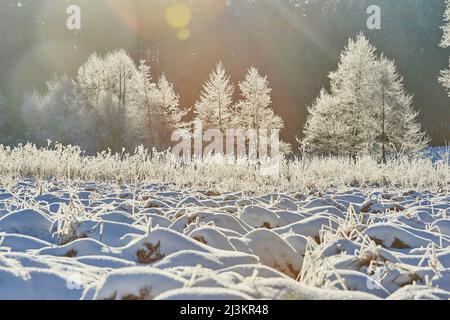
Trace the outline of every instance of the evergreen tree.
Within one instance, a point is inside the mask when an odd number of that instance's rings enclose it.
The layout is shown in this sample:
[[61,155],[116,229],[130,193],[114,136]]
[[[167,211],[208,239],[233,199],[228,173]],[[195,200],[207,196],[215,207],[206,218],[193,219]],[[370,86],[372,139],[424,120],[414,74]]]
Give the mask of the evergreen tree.
[[256,68],[252,67],[247,72],[244,80],[239,83],[239,87],[243,98],[237,105],[235,109],[235,123],[239,124],[239,127],[257,129],[282,129],[284,124],[281,118],[275,114],[271,107],[271,90],[266,76],[262,77]]
[[342,110],[342,104],[340,104],[337,98],[329,93],[323,88],[319,96],[308,110],[309,115],[304,128],[304,134],[305,138],[301,141],[297,139],[302,146],[304,151],[308,153],[325,155],[330,156],[338,156],[344,154],[346,147],[347,147],[345,139],[345,128],[339,120],[339,118],[345,110]]
[[361,33],[355,41],[351,40],[342,54],[338,69],[330,74],[331,86],[331,92],[322,91],[319,97],[309,110],[309,115],[304,131],[305,137],[301,142],[305,151],[325,155],[333,155],[350,156],[355,160],[357,156],[368,154],[378,157],[385,163],[388,154],[401,153],[410,154],[423,149],[429,141],[423,132],[420,125],[417,121],[418,113],[412,108],[412,97],[404,91],[403,80],[399,75],[393,62],[383,56],[379,59],[375,53],[375,49]]
[[388,154],[403,153],[410,154],[423,149],[428,144],[429,140],[422,131],[421,125],[417,122],[418,112],[413,109],[412,104],[412,96],[405,91],[402,77],[398,74],[395,63],[382,55],[377,64],[373,81],[373,96],[372,94],[373,107],[371,111],[371,116],[374,120],[371,130],[373,130],[372,151],[376,154],[380,154],[380,160],[386,164]]
[[175,93],[174,89],[173,84],[169,82],[164,74],[163,74],[158,81],[157,86],[159,97],[159,103],[161,107],[162,111],[163,124],[162,131],[163,142],[167,145],[172,131],[179,129],[186,128],[187,124],[183,121],[184,117],[188,114],[189,110],[181,109],[179,101],[179,96]]
[[[375,49],[363,35],[359,34],[356,40],[350,39],[347,46],[341,54],[340,61],[337,70],[330,73],[329,77],[331,82],[331,95],[334,99],[330,99],[326,94],[322,93],[321,98],[328,102],[333,101],[334,108],[339,111],[330,120],[337,123],[324,123],[325,126],[330,125],[339,132],[339,141],[333,152],[339,149],[339,154],[343,155],[350,156],[354,159],[358,156],[363,154],[368,150],[369,134],[367,126],[370,121],[368,117],[371,104],[370,93],[372,85],[371,75],[373,74],[376,63]],[[304,142],[304,148],[311,150],[327,150],[326,146],[329,142],[317,137],[310,137],[306,136]],[[331,109],[321,105],[325,102],[319,99],[311,109],[312,113],[316,108],[321,110],[318,114],[322,113],[324,109]],[[304,134],[318,130],[310,127],[314,121],[310,121],[310,122]],[[313,141],[318,144],[323,143],[326,145],[312,145]]]
[[229,124],[231,113],[231,108],[234,89],[229,77],[226,73],[221,61],[217,65],[215,70],[211,73],[208,81],[204,84],[200,98],[196,103],[194,107],[194,112],[196,116],[196,120],[202,122],[204,129],[209,129],[211,128],[223,130],[227,128]]

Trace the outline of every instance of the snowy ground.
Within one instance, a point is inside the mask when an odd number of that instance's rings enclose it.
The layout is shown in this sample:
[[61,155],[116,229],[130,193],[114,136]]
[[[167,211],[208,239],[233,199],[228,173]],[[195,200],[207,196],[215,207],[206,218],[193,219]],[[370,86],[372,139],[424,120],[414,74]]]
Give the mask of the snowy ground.
[[438,190],[432,193],[411,191],[391,193],[374,190],[302,194],[298,193],[270,194],[262,196],[250,196],[239,193],[219,194],[208,190],[195,192],[172,191],[157,185],[142,185],[137,188],[112,186],[107,184],[77,184],[35,183],[29,179],[0,190],[0,299],[320,299],[401,299],[450,298],[450,194]]

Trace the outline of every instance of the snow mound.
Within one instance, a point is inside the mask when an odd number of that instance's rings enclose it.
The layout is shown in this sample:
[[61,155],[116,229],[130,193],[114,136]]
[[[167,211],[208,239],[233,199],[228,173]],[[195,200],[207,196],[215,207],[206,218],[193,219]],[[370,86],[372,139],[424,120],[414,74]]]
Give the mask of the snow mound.
[[289,243],[277,234],[269,230],[259,229],[260,230],[255,230],[245,236],[250,240],[249,247],[260,259],[263,264],[273,268],[293,278],[297,278],[301,268],[302,257],[297,252]]
[[171,185],[141,184],[115,186],[110,184],[74,183],[70,185],[48,181],[42,186],[27,180],[0,191],[0,299],[115,299],[119,300],[170,299],[212,300],[223,299],[243,300],[256,299],[449,299],[450,292],[450,195],[443,190],[435,193],[424,190],[402,190],[386,192],[381,189],[332,190],[325,192],[270,193],[260,196],[242,192],[222,194],[214,191],[171,190]]
[[262,207],[258,206],[249,206],[244,208],[240,216],[240,219],[245,222],[249,225],[255,228],[265,228],[272,229],[280,226],[280,220],[278,216],[272,211]]
[[51,233],[52,224],[51,220],[41,211],[28,209],[24,210],[12,212],[0,218],[0,232],[4,232],[9,233],[25,235],[33,237],[49,242],[53,242],[52,231]]
[[217,300],[252,300],[252,297],[240,292],[228,289],[218,288],[185,288],[181,289],[169,291],[155,298],[155,300],[189,300],[194,301]]
[[13,270],[0,267],[0,300],[76,300],[81,298],[83,291],[81,284],[73,282],[70,277],[65,278],[56,272],[47,270],[28,268],[16,268]]
[[156,297],[160,294],[167,291],[182,287],[186,284],[184,279],[163,270],[146,267],[133,267],[131,268],[125,268],[111,272],[105,278],[101,280],[95,292],[94,297],[95,300],[148,300]]

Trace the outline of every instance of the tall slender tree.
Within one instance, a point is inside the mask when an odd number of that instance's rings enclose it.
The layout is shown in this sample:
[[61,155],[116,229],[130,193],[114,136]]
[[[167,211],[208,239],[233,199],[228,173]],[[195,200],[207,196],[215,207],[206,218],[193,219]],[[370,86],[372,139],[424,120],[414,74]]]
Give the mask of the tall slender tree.
[[134,83],[137,78],[137,69],[135,64],[128,54],[123,50],[120,50],[109,53],[104,57],[93,54],[83,66],[79,69],[77,79],[77,86],[78,92],[82,95],[94,118],[95,128],[95,135],[99,144],[99,149],[103,149],[109,147],[114,151],[120,151],[132,134],[129,118],[129,110],[131,106],[131,97],[133,93]]
[[267,76],[261,76],[256,68],[252,67],[247,72],[244,80],[239,83],[240,92],[243,99],[236,104],[235,111],[235,123],[239,124],[239,127],[258,129],[282,129],[284,126],[283,120],[279,116],[275,114],[271,106],[272,101],[270,96],[271,92],[267,78]]
[[403,79],[398,73],[394,62],[382,55],[378,61],[377,65],[374,71],[372,98],[373,106],[371,110],[371,116],[374,120],[370,129],[373,130],[372,152],[376,154],[380,154],[380,158],[383,163],[387,163],[387,154],[404,153],[410,154],[419,151],[426,147],[429,142],[428,138],[423,132],[420,124],[417,120],[418,112],[413,109],[412,104],[412,96],[405,91],[403,83]]
[[166,147],[169,140],[170,135],[173,130],[185,128],[187,127],[187,123],[183,121],[184,117],[189,113],[189,109],[183,109],[180,107],[179,96],[175,92],[173,84],[169,82],[164,73],[158,81],[157,86],[158,91],[159,103],[161,110],[163,122],[162,131],[162,136],[163,142]]
[[231,114],[231,110],[234,88],[230,82],[230,78],[227,74],[223,65],[220,61],[214,70],[210,75],[209,80],[204,84],[200,98],[196,103],[194,107],[194,112],[196,116],[196,120],[202,122],[205,129],[213,128],[222,130],[227,129]]
[[137,72],[136,65],[129,55],[123,49],[106,54],[104,63],[106,70],[106,77],[107,91],[110,98],[111,102],[106,105],[105,112],[106,127],[109,135],[109,145],[113,151],[120,151],[134,135],[133,126],[133,119],[130,118],[132,105],[130,96],[133,94],[133,87]]
[[135,146],[142,144],[148,147],[151,146],[159,146],[161,140],[160,131],[162,126],[161,119],[161,109],[159,105],[159,96],[158,89],[155,83],[152,82],[151,70],[145,61],[141,61],[139,66],[131,96],[132,102],[132,106],[129,112],[129,116],[132,122],[129,127],[133,129],[132,135],[134,139],[128,143]]
[[337,98],[322,88],[319,96],[308,110],[309,115],[304,128],[304,140],[296,140],[302,145],[303,151],[307,153],[331,156],[339,156],[344,154],[349,155],[345,151],[347,147],[346,136],[346,130],[341,121],[339,121],[344,109]]

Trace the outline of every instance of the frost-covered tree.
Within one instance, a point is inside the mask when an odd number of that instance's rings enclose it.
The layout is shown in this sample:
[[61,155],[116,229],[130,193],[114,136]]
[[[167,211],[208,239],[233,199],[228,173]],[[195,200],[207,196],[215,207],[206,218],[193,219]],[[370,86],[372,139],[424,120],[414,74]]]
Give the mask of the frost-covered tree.
[[412,107],[412,97],[405,91],[402,79],[399,75],[393,62],[383,56],[379,59],[375,52],[376,50],[361,33],[355,41],[351,39],[346,49],[342,53],[338,69],[330,74],[331,86],[331,92],[322,91],[319,97],[309,109],[309,114],[304,131],[305,136],[301,143],[305,151],[316,154],[349,156],[354,159],[361,155],[370,154],[385,161],[388,154],[399,153],[412,153],[422,149],[426,146],[429,140],[422,131],[421,127],[417,120],[418,114]]
[[370,95],[371,86],[373,85],[371,77],[373,73],[376,62],[375,47],[369,43],[368,39],[363,34],[359,34],[355,40],[351,39],[341,55],[338,69],[329,75],[331,83],[331,91],[333,95],[338,97],[342,110],[339,120],[345,130],[343,152],[354,158],[362,154],[367,150],[368,134],[367,126],[368,124],[368,112],[371,104]]
[[388,154],[402,153],[410,154],[421,150],[427,146],[429,140],[423,132],[420,124],[417,120],[418,112],[413,109],[412,102],[412,96],[405,91],[403,83],[403,78],[398,74],[395,63],[382,55],[377,64],[373,80],[373,92],[371,96],[373,104],[371,111],[371,116],[374,120],[370,129],[373,130],[372,150],[375,154],[379,154],[382,162],[386,163]]
[[95,143],[98,150],[104,149],[108,144],[108,132],[103,116],[106,106],[109,102],[111,95],[107,89],[106,76],[106,70],[104,61],[102,57],[95,53],[90,56],[85,64],[80,67],[76,78],[77,90],[92,117],[93,126],[92,139]]
[[40,145],[46,145],[48,140],[57,141],[64,144],[79,145],[91,152],[95,147],[90,135],[90,120],[86,109],[79,101],[74,82],[66,76],[59,77],[55,76],[52,80],[47,83],[47,91],[43,94],[36,91],[26,94],[21,109],[22,118],[26,126],[26,135],[28,139]]
[[159,104],[161,108],[162,114],[163,123],[162,130],[162,138],[164,143],[168,143],[172,131],[175,130],[185,128],[187,127],[187,123],[183,121],[184,117],[188,114],[189,110],[183,109],[180,107],[179,96],[175,92],[173,84],[169,82],[164,74],[163,74],[158,81],[157,86],[159,97]]
[[231,110],[234,88],[230,82],[230,78],[227,74],[223,65],[220,61],[217,65],[215,70],[211,73],[208,81],[204,84],[200,98],[196,103],[194,107],[194,112],[196,116],[196,121],[201,121],[205,129],[213,128],[223,130],[228,127],[231,114]]
[[[443,27],[443,38],[441,44],[442,47],[447,48],[445,47],[450,47],[450,0],[446,0],[446,9],[444,15],[444,23],[445,23]],[[440,75],[439,80],[446,90],[450,98],[450,57],[449,59],[449,69],[443,70]]]
[[130,126],[130,130],[133,130],[134,141],[133,145],[143,144],[148,147],[159,146],[161,138],[160,133],[162,125],[162,118],[160,104],[159,92],[156,84],[152,82],[152,78],[149,66],[143,61],[141,61],[136,77],[133,89],[132,100],[133,107],[129,111],[129,117],[134,120],[134,124]]
[[277,115],[276,115],[271,107],[271,90],[266,76],[261,76],[256,68],[252,67],[247,72],[244,80],[239,83],[240,92],[243,99],[237,105],[235,109],[234,121],[240,128],[265,129],[282,129],[284,126],[283,120]]
[[317,154],[337,156],[346,153],[347,143],[345,140],[346,134],[346,129],[338,119],[344,111],[338,99],[323,88],[319,96],[308,110],[309,114],[304,130],[305,137],[302,141],[298,141],[302,144],[305,152]]
[[104,98],[106,83],[105,84],[106,73],[103,58],[95,53],[88,58],[86,63],[79,68],[76,81],[79,92],[90,109],[95,113],[97,118],[99,117],[100,109],[99,105]]
[[[280,130],[284,127],[284,123],[280,116],[276,115],[271,106],[272,102],[271,97],[271,89],[266,76],[261,76],[259,72],[255,67],[250,67],[247,72],[244,79],[239,83],[239,87],[242,98],[232,109],[232,114],[229,123],[230,127],[242,129],[256,129],[260,134],[263,129],[269,134],[270,130]],[[291,145],[280,140],[280,151],[286,154],[291,153]]]
[[108,54],[103,58],[94,53],[88,60],[86,64],[79,69],[77,79],[78,90],[82,95],[94,118],[95,128],[95,135],[99,145],[99,149],[103,149],[109,147],[114,151],[120,151],[125,144],[132,139],[135,131],[133,127],[135,120],[130,118],[130,115],[137,114],[130,111],[133,92],[138,71],[135,64],[128,54],[123,50],[119,50]]
[[442,27],[443,31],[443,38],[441,44],[442,47],[450,47],[450,0],[447,0],[445,1],[446,7],[444,14],[444,26]]
[[188,112],[179,108],[179,98],[172,85],[163,75],[157,83],[152,82],[150,67],[143,61],[137,66],[125,51],[119,50],[100,56],[96,54],[91,55],[86,63],[79,68],[77,76],[74,80],[65,77],[56,77],[48,83],[46,91],[42,94],[36,91],[26,94],[21,108],[23,121],[27,128],[27,138],[42,145],[47,143],[48,139],[66,144],[77,144],[91,152],[104,150],[109,148],[116,153],[124,148],[129,152],[141,144],[147,147],[166,147],[165,135],[172,130],[184,126],[182,119]]
[[135,120],[130,116],[136,114],[129,111],[132,108],[131,97],[134,91],[134,82],[136,78],[137,69],[135,64],[128,54],[123,50],[119,50],[106,55],[105,59],[106,75],[106,88],[110,102],[105,105],[104,114],[104,118],[109,137],[109,145],[114,151],[118,151],[130,144],[134,137],[134,128]]
[[179,105],[179,96],[175,93],[173,85],[169,82],[164,74],[160,78],[157,83],[153,83],[150,68],[144,61],[141,61],[134,86],[132,102],[133,107],[128,112],[129,116],[134,122],[134,131],[135,141],[134,146],[141,144],[148,147],[164,148],[168,147],[171,132],[176,129],[185,127],[186,125],[182,120],[187,114],[189,110],[182,110]]
[[[370,92],[373,85],[371,75],[373,75],[376,62],[375,47],[371,45],[364,35],[359,34],[355,40],[350,39],[347,46],[341,54],[340,61],[337,70],[329,74],[332,100],[324,92],[314,106],[310,110],[312,117],[316,108],[324,109],[322,98],[329,102],[333,100],[333,105],[328,108],[336,108],[340,111],[335,118],[329,120],[337,123],[332,123],[332,127],[339,127],[340,138],[339,145],[333,150],[339,150],[339,154],[349,156],[355,159],[356,157],[365,153],[368,148],[369,134],[368,125],[370,120],[368,117],[371,104]],[[319,136],[314,136],[318,131],[310,126],[314,123],[319,124],[315,121],[310,119],[305,128],[305,138],[303,142],[304,148],[313,152],[318,152],[322,150],[327,150],[326,146],[330,143]],[[327,126],[331,123],[323,123],[322,126]]]
[[150,68],[143,60],[138,69],[137,77],[133,94],[133,102],[134,108],[128,113],[137,125],[135,126],[137,143],[143,144],[146,146],[164,148],[168,146],[168,140],[172,131],[185,126],[182,119],[187,115],[188,111],[182,110],[179,105],[179,97],[175,92],[173,86],[163,74],[157,83],[153,83]]

